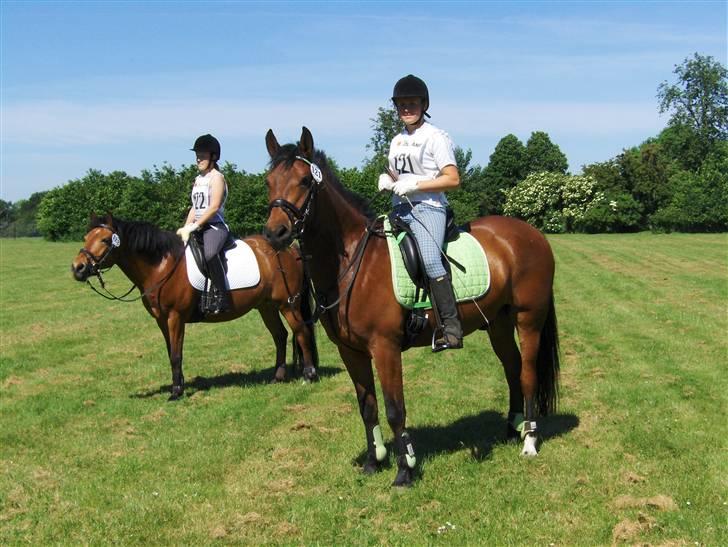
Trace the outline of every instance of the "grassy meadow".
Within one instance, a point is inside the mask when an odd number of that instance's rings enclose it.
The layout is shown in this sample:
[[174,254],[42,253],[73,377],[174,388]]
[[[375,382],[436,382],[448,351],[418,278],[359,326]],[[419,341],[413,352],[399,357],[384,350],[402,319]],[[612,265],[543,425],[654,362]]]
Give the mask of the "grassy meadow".
[[[0,240],[0,544],[98,543],[455,544],[591,545],[595,544],[728,545],[728,427],[728,235],[562,235],[549,237],[557,258],[556,301],[562,348],[562,387],[559,413],[540,422],[544,438],[538,458],[522,459],[518,445],[504,443],[508,395],[504,375],[484,332],[469,336],[464,350],[433,355],[426,349],[411,350],[403,357],[409,428],[421,464],[418,480],[412,489],[391,489],[395,465],[372,477],[359,473],[366,442],[351,383],[334,347],[318,327],[322,381],[310,386],[297,381],[272,386],[274,346],[256,311],[230,324],[188,326],[185,347],[186,398],[167,402],[171,376],[162,336],[141,303],[108,302],[71,278],[70,263],[81,243],[50,243],[35,239]],[[108,276],[111,291],[122,294],[130,284],[116,268]],[[393,463],[391,437],[380,396],[382,428]]]

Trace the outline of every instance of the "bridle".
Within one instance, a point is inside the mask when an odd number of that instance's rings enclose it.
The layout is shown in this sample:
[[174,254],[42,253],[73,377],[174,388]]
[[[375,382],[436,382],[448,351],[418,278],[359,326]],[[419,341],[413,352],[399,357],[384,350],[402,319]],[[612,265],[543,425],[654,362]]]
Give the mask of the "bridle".
[[[103,281],[101,278],[101,267],[103,263],[114,249],[120,247],[121,243],[121,239],[116,231],[113,227],[106,224],[100,224],[97,228],[103,228],[108,230],[112,233],[111,242],[109,243],[104,239],[101,240],[106,246],[106,248],[99,258],[84,247],[79,250],[79,253],[84,254],[90,261],[91,265],[90,274],[98,276],[103,286]],[[110,266],[104,270],[108,270],[111,266]]]
[[309,165],[311,174],[313,181],[301,207],[299,208],[294,204],[287,200],[281,198],[275,199],[268,204],[268,216],[275,207],[281,208],[288,217],[292,224],[292,237],[300,241],[305,229],[305,223],[311,212],[315,196],[318,192],[319,188],[323,186],[323,176],[319,167],[314,163],[302,156],[295,156],[295,159],[301,160]]
[[[293,203],[281,198],[276,199],[270,202],[268,208],[269,215],[273,208],[279,207],[285,212],[292,224],[292,238],[297,240],[300,248],[304,269],[308,272],[308,262],[310,258],[305,251],[303,239],[305,224],[312,210],[314,201],[319,189],[323,186],[323,176],[319,167],[305,157],[296,155],[295,158],[309,164],[313,182],[301,207],[296,207]],[[327,299],[320,297],[312,283],[311,293],[315,302],[315,310],[311,319],[308,323],[312,324],[319,320],[321,315],[337,306],[345,295],[349,293],[352,288],[361,265],[365,250],[369,239],[373,232],[373,223],[367,226],[363,235],[359,242],[347,267],[337,278],[336,287],[351,271],[351,278],[345,291],[340,291],[339,296],[335,301],[329,304],[321,304]]]
[[[116,300],[124,302],[133,302],[151,294],[154,291],[162,286],[172,275],[181,261],[181,257],[177,259],[176,263],[169,273],[165,276],[157,283],[148,289],[141,292],[139,296],[129,299],[125,298],[138,286],[133,283],[129,290],[121,296],[114,295],[106,287],[103,277],[103,272],[107,271],[114,265],[102,268],[103,263],[113,251],[121,246],[121,239],[116,230],[111,226],[107,224],[100,224],[96,227],[109,230],[112,234],[110,243],[102,239],[106,246],[104,252],[98,257],[83,246],[78,252],[87,257],[91,263],[90,274],[86,281],[93,291],[108,300]],[[97,277],[101,287],[107,294],[102,293],[91,283],[89,278],[94,275]]]

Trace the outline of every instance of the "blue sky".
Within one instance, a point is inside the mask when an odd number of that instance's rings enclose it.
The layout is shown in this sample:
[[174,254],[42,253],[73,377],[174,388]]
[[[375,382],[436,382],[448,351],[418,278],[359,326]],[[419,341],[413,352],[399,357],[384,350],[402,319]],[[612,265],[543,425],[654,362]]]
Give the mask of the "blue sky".
[[296,141],[304,124],[312,130],[316,144],[345,167],[360,166],[367,154],[372,118],[380,106],[386,106],[395,80],[409,72],[424,78],[430,89],[432,122],[448,131],[457,145],[473,151],[473,162],[485,166],[498,140],[511,132],[525,142],[533,130],[546,131],[567,156],[571,172],[579,172],[583,164],[606,160],[660,132],[668,118],[658,114],[656,90],[662,80],[674,81],[673,67],[695,52],[711,55],[726,65],[726,2],[308,2],[17,2],[1,0],[1,199],[15,201],[83,176],[89,168],[134,174],[165,162],[176,167],[194,162],[190,146],[199,134],[210,132],[222,140],[222,158],[249,172],[262,172],[267,164],[264,133],[272,127],[281,142]]

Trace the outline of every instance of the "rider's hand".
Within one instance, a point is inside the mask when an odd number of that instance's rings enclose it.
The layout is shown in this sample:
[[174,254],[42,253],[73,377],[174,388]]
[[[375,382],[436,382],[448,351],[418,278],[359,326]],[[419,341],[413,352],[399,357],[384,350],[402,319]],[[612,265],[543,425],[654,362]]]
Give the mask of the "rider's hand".
[[418,191],[418,183],[420,179],[414,175],[410,175],[408,176],[401,176],[394,185],[393,191],[400,196],[404,196],[411,193]]
[[380,192],[385,190],[390,191],[394,189],[395,183],[391,176],[385,173],[379,176],[378,185],[378,189]]
[[196,223],[190,223],[178,229],[176,233],[182,240],[186,244],[188,240],[191,233],[199,229],[199,225]]

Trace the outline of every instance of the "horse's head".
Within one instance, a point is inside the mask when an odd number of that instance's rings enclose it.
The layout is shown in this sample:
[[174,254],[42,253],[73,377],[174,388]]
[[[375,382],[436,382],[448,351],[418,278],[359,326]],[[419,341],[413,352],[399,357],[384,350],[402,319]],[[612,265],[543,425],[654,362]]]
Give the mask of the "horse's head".
[[79,251],[72,263],[71,268],[74,278],[79,281],[86,281],[89,276],[97,275],[100,269],[107,269],[115,264],[115,251],[121,245],[121,241],[113,223],[113,218],[109,215],[102,219],[92,214],[89,226],[89,230],[84,237],[84,246]]
[[287,247],[295,237],[299,237],[305,228],[305,224],[313,206],[316,194],[323,181],[322,170],[313,162],[314,152],[313,137],[307,128],[303,127],[300,141],[297,146],[291,145],[280,146],[272,130],[266,133],[266,146],[271,159],[271,168],[266,178],[266,184],[268,189],[269,213],[263,234],[274,248],[279,249]]

